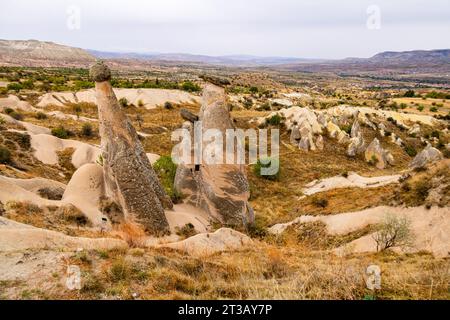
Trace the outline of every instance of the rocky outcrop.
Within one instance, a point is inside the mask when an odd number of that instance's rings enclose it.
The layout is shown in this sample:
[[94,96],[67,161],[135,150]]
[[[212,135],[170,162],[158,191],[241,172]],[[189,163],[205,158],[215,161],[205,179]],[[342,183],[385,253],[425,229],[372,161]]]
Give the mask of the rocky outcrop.
[[361,176],[354,172],[349,172],[346,177],[342,176],[342,175],[324,179],[315,180],[307,184],[303,190],[303,194],[309,196],[318,193],[340,188],[375,188],[393,183],[397,183],[401,179],[400,175],[381,176],[371,177],[367,177]]
[[353,157],[360,153],[364,152],[365,142],[363,138],[359,123],[357,119],[355,119],[351,129],[351,134],[350,143],[348,146],[347,151],[347,155]]
[[365,152],[365,157],[366,161],[371,162],[373,162],[375,166],[379,169],[383,169],[387,167],[388,164],[393,165],[394,161],[393,157],[390,152],[382,148],[377,138],[374,138],[374,139],[371,143],[367,148]]
[[350,143],[347,148],[347,155],[351,157],[355,157],[356,155],[361,153],[364,152],[365,144],[365,142],[362,136],[363,135],[357,135],[359,136],[350,139]]
[[301,137],[299,128],[297,124],[298,123],[294,123],[294,124],[291,129],[290,139],[290,143],[294,145],[298,145],[300,141]]
[[419,124],[414,124],[408,131],[408,135],[412,136],[416,136],[417,135],[421,132],[421,128]]
[[194,256],[205,256],[220,252],[231,250],[239,250],[244,248],[252,243],[252,240],[246,235],[232,229],[226,228],[221,228],[213,233],[204,233],[193,236],[181,241],[160,245],[160,247],[166,247],[182,251]]
[[327,130],[330,137],[331,138],[335,139],[341,144],[348,142],[349,138],[347,133],[340,129],[336,124],[331,121],[329,121],[326,127]]
[[164,207],[172,207],[172,203],[162,187],[146,155],[135,130],[130,121],[122,110],[113,91],[109,81],[111,77],[109,68],[100,62],[92,67],[90,72],[91,76],[96,83],[96,95],[99,117],[99,128],[101,140],[105,186],[106,195],[121,206],[126,220],[136,222],[142,225],[148,233],[157,234],[163,234],[169,232],[169,226],[164,213]]
[[323,137],[322,135],[318,135],[315,142],[316,148],[319,150],[323,150],[324,148],[324,142]]
[[299,130],[300,132],[301,139],[299,143],[299,148],[306,150],[306,151],[311,150],[316,150],[316,147],[313,140],[313,131],[312,127],[309,122],[305,121],[303,121],[301,125]]
[[413,169],[417,168],[421,168],[425,166],[428,163],[436,161],[443,159],[443,156],[441,152],[437,149],[428,144],[421,152],[417,154],[410,164],[409,167]]
[[[245,171],[244,164],[205,164],[204,158],[201,164],[183,164],[178,165],[174,184],[176,189],[184,196],[186,202],[204,210],[212,220],[227,225],[244,225],[254,222],[253,211],[248,203],[249,193],[249,187]],[[203,92],[203,101],[199,116],[202,132],[211,129],[218,129],[223,135],[227,129],[234,129],[226,102],[225,89],[212,84],[207,84]],[[192,136],[193,125],[189,122],[184,122],[183,128],[190,130]]]
[[193,123],[199,119],[198,116],[189,111],[189,110],[183,108],[181,109],[180,110],[180,115],[184,120],[189,121]]

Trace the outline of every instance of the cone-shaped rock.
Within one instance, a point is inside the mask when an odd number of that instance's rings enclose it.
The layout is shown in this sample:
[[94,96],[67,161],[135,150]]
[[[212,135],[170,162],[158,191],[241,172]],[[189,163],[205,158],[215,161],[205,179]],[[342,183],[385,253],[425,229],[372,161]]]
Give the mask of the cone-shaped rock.
[[[244,165],[240,164],[209,164],[203,163],[200,165],[178,165],[175,181],[175,188],[185,196],[186,201],[202,209],[208,213],[212,219],[226,225],[245,225],[254,222],[253,211],[248,202],[249,194],[249,188]],[[207,84],[203,92],[203,103],[199,115],[199,119],[201,122],[201,129],[204,134],[209,129],[217,129],[224,135],[227,129],[234,129],[226,102],[226,97],[224,89],[214,84]],[[185,127],[189,127],[189,122]]]
[[101,139],[105,185],[107,196],[122,206],[126,220],[133,221],[143,225],[146,231],[153,234],[166,234],[169,230],[169,226],[164,213],[164,207],[172,207],[172,203],[162,187],[146,155],[135,130],[130,121],[119,105],[110,83],[111,73],[107,66],[101,63],[91,66],[90,75],[95,82],[99,119],[99,128]]

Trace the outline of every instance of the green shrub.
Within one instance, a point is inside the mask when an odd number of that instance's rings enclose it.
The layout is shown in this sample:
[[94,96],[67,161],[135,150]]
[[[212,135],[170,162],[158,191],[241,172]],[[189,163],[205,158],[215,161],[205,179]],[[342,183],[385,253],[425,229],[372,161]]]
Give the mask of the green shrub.
[[186,81],[181,84],[181,89],[185,91],[192,92],[197,92],[201,90],[201,87],[198,85],[190,81]]
[[440,136],[440,132],[436,130],[433,130],[430,135],[432,136],[430,137],[438,138],[439,140]]
[[0,163],[2,164],[6,164],[10,162],[11,160],[11,152],[6,148],[2,146],[0,146]]
[[340,128],[340,129],[348,134],[352,133],[351,132],[352,125],[342,125]]
[[2,125],[6,123],[5,119],[4,118],[0,116],[0,125]]
[[34,89],[34,81],[32,79],[28,79],[30,80],[27,80],[21,83],[22,87],[25,89]]
[[406,145],[404,148],[406,153],[411,157],[413,157],[417,155],[417,151],[416,150],[413,146],[409,145]]
[[91,124],[89,123],[84,123],[82,127],[81,132],[82,136],[88,137],[92,137],[93,135],[93,128]]
[[129,104],[128,100],[124,97],[120,99],[119,100],[119,104],[122,108],[126,108],[130,105]]
[[197,234],[197,232],[193,224],[192,223],[188,223],[181,227],[176,227],[176,234],[183,238],[184,239],[188,238]]
[[138,107],[143,107],[144,105],[144,103],[140,98],[137,103],[138,105]]
[[41,120],[47,119],[47,115],[45,113],[41,112],[37,112],[35,115],[36,119]]
[[9,83],[7,86],[7,90],[12,90],[18,92],[22,89],[23,89],[23,88],[22,84],[18,83]]
[[4,113],[9,115],[10,114],[14,112],[14,109],[10,108],[5,108],[3,111]]
[[328,200],[324,198],[317,197],[313,197],[312,202],[316,207],[319,207],[324,208],[328,206]]
[[173,106],[171,102],[167,101],[164,103],[164,108],[169,110],[173,109]]
[[448,99],[448,98],[450,95],[444,92],[439,92],[433,91],[426,94],[427,99],[428,98],[439,99]]
[[69,135],[69,132],[62,126],[58,126],[60,127],[54,128],[51,131],[51,133],[52,135],[62,139],[67,139]]
[[271,107],[269,103],[266,102],[264,103],[255,109],[258,111],[267,111],[271,110]]
[[[279,159],[269,157],[262,160],[258,159],[257,163],[253,165],[253,171],[256,176],[263,178],[268,180],[277,181],[280,179],[281,168],[280,164]],[[261,169],[264,168],[268,168],[271,167],[278,168],[278,170],[272,174],[267,175],[267,174],[262,175]]]
[[276,114],[271,117],[266,119],[266,124],[271,125],[277,126],[280,125],[281,121],[282,121],[282,117],[280,115]]
[[16,120],[20,121],[23,120],[23,115],[15,111],[12,112],[8,115],[10,116]]
[[437,112],[438,111],[437,107],[433,106],[434,107],[430,107],[430,111],[433,112]]
[[421,201],[425,201],[429,194],[429,192],[432,186],[431,185],[429,180],[420,180],[414,184],[414,192],[417,198]]
[[253,86],[252,87],[251,86],[249,90],[251,94],[252,92],[253,94],[258,92],[259,91],[257,87]]
[[412,90],[408,90],[404,93],[404,97],[413,97],[415,96],[415,92]]
[[424,110],[424,106],[423,105],[419,105],[417,108],[418,111],[422,112]]
[[177,166],[172,160],[171,156],[162,156],[154,163],[153,167],[159,178],[166,192],[171,198],[174,203],[179,202],[181,196],[174,187],[174,182]]

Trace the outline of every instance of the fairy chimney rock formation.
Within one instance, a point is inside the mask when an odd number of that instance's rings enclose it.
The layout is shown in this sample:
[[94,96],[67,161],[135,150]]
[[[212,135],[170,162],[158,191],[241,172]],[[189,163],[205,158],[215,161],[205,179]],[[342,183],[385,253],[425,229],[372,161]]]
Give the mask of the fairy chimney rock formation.
[[173,204],[161,185],[150,163],[138,138],[136,131],[128,118],[121,108],[110,83],[111,73],[108,67],[100,62],[91,67],[90,76],[95,81],[96,97],[98,108],[103,164],[106,195],[122,207],[126,220],[140,224],[145,228],[146,232],[157,235],[169,233],[169,226],[164,211],[164,207],[171,208]]
[[[244,225],[253,223],[254,219],[252,208],[248,202],[249,196],[249,187],[244,164],[226,164],[222,162],[217,164],[206,164],[203,159],[202,164],[179,164],[175,179],[175,188],[184,195],[187,202],[209,213],[211,220],[227,225]],[[229,113],[224,88],[210,82],[206,84],[203,93],[203,101],[199,116],[201,123],[201,129],[204,134],[207,129],[216,129],[220,131],[225,139],[225,133],[227,129],[235,129]],[[188,123],[182,127],[187,128]]]

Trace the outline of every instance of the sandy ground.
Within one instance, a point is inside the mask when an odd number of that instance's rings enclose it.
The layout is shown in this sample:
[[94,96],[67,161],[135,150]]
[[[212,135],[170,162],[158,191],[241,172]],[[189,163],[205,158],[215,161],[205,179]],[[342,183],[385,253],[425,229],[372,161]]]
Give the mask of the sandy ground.
[[158,247],[165,247],[179,250],[194,256],[204,256],[228,250],[239,250],[252,243],[252,240],[247,236],[235,230],[227,228],[221,228],[212,233],[201,233],[181,241],[159,245]]
[[[422,250],[428,251],[439,257],[446,257],[450,251],[450,208],[445,208],[433,207],[429,209],[422,207],[409,208],[381,206],[360,211],[344,213],[334,215],[320,216],[301,216],[288,223],[274,225],[268,231],[274,234],[280,234],[288,227],[292,225],[316,221],[321,221],[326,224],[328,233],[332,235],[342,235],[362,229],[367,226],[381,222],[386,215],[405,216],[411,221],[411,228],[415,236],[415,245],[407,250],[415,252]],[[358,252],[376,252],[376,244],[371,235],[367,235],[352,242],[340,248],[336,249],[337,253],[342,254]]]
[[397,183],[402,175],[395,175],[372,177],[365,177],[361,176],[354,172],[350,172],[347,177],[341,176],[337,176],[325,179],[319,180],[315,180],[307,184],[305,189],[302,190],[305,195],[310,195],[321,192],[328,191],[333,189],[354,187],[363,188],[372,188],[384,186],[393,183]]
[[127,247],[126,242],[122,240],[109,238],[93,238],[73,237],[54,231],[42,229],[19,223],[0,217],[0,252],[4,252],[34,249],[62,249],[75,250],[82,248],[87,250],[94,249],[110,249],[118,247],[123,248]]
[[58,206],[60,205],[59,201],[45,199],[40,197],[35,190],[39,189],[42,185],[42,188],[51,184],[57,184],[57,182],[45,179],[41,179],[37,180],[33,179],[29,182],[25,180],[18,181],[22,179],[13,179],[2,176],[0,176],[0,201],[4,204],[10,201],[23,202],[29,202],[39,206],[49,206],[54,205]]
[[[35,150],[34,155],[36,158],[46,164],[58,164],[58,158],[57,152],[69,148],[73,148],[74,152],[72,155],[72,163],[75,168],[79,168],[85,164],[90,163],[95,163],[99,158],[101,151],[99,147],[97,146],[75,140],[65,139],[61,139],[51,135],[45,134],[38,134],[34,135],[31,135],[31,147]],[[152,164],[158,160],[160,156],[149,152],[147,155]]]
[[85,122],[95,122],[99,121],[97,119],[89,118],[81,116],[78,116],[70,114],[66,114],[60,111],[53,111],[45,113],[48,115],[48,116],[63,120],[73,120]]
[[[126,98],[130,104],[137,106],[140,100],[144,103],[144,107],[148,109],[152,109],[159,105],[163,105],[167,101],[172,103],[193,102],[200,102],[200,97],[194,95],[181,90],[155,89],[129,89],[120,88],[116,89],[113,89],[118,99]],[[64,106],[65,103],[74,103],[81,102],[96,103],[95,92],[94,88],[75,93],[69,92],[53,92],[44,94],[37,105],[39,107],[44,107],[48,105]]]

